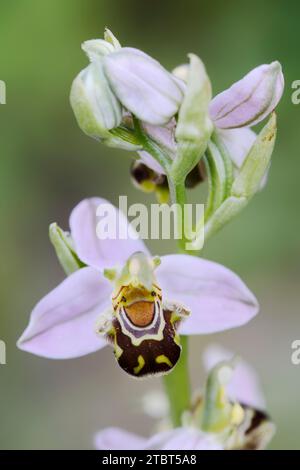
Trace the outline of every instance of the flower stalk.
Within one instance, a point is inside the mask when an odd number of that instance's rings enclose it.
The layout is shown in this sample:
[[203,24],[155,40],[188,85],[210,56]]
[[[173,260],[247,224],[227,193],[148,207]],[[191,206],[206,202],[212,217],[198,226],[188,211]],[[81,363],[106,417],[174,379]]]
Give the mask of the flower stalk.
[[167,393],[170,405],[170,413],[173,427],[179,427],[182,423],[182,413],[190,407],[190,384],[188,366],[188,336],[182,336],[181,338],[182,350],[180,359],[177,364],[172,373],[165,375],[163,379],[166,392]]

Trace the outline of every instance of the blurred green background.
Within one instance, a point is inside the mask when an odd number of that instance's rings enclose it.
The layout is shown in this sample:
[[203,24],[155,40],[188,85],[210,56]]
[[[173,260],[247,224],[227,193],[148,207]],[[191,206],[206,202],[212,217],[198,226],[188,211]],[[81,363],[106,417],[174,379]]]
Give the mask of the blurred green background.
[[[49,361],[17,350],[15,343],[27,323],[30,312],[37,300],[64,278],[47,237],[49,223],[55,221],[67,229],[70,209],[83,197],[98,195],[117,203],[119,194],[128,194],[130,201],[151,201],[152,197],[141,194],[132,187],[127,176],[131,160],[130,154],[103,147],[80,132],[69,105],[68,96],[72,79],[88,63],[79,46],[83,40],[101,37],[105,26],[110,27],[124,44],[142,48],[169,68],[185,61],[187,52],[196,52],[205,62],[216,94],[257,65],[277,59],[282,63],[286,81],[285,94],[278,108],[279,130],[268,186],[231,225],[208,243],[204,255],[235,270],[256,294],[261,304],[261,314],[246,327],[210,337],[196,337],[191,340],[191,369],[195,386],[202,382],[201,351],[209,341],[218,342],[236,351],[255,366],[262,379],[270,413],[279,427],[271,448],[300,449],[299,423],[300,368],[291,364],[291,342],[300,337],[299,302],[299,184],[300,162],[299,155],[300,107],[291,104],[291,82],[300,78],[299,49],[299,26],[300,4],[296,1],[216,1],[64,0],[0,0],[0,78],[7,83],[7,104],[0,107],[1,158],[0,163],[1,258],[0,309],[0,338],[7,343],[7,365],[0,367],[0,449],[57,448],[91,448],[94,432],[108,425],[117,425],[147,435],[154,423],[141,412],[141,398],[145,391],[160,388],[160,380],[134,381],[119,370],[109,349],[74,361]],[[154,252],[172,251],[172,245],[150,244]]]

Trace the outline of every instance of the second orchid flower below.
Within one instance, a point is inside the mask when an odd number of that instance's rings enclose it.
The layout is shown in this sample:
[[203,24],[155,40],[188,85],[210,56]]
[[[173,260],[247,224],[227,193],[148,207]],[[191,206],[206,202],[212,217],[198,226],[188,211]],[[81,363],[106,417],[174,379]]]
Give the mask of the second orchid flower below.
[[[196,393],[189,409],[183,412],[180,425],[174,429],[166,419],[158,423],[158,432],[147,438],[140,436],[119,428],[108,428],[101,431],[95,436],[95,447],[100,450],[130,449],[135,450],[178,450],[258,450],[265,449],[274,435],[276,427],[266,412],[266,405],[257,375],[250,365],[219,346],[212,345],[205,350],[203,358],[208,375],[204,388],[200,392]],[[159,408],[159,401],[163,401],[164,395],[156,394],[156,407]]]

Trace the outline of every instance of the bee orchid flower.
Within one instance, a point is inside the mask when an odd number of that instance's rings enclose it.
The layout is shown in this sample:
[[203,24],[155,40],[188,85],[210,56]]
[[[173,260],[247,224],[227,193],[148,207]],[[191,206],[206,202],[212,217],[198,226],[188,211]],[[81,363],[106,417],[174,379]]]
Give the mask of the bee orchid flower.
[[[160,260],[151,256],[143,241],[138,238],[124,215],[108,201],[98,198],[82,200],[73,210],[70,217],[70,235],[58,232],[58,241],[52,236],[60,260],[70,274],[64,281],[37,303],[31,314],[30,322],[18,342],[18,348],[40,356],[56,359],[64,359],[82,356],[99,350],[108,344],[113,344],[115,357],[124,371],[138,378],[150,374],[170,372],[180,357],[180,335],[192,335],[213,333],[246,324],[258,311],[258,301],[238,276],[222,265],[196,257],[182,254],[162,256]],[[126,238],[115,238],[99,239],[97,235],[97,214],[103,205],[117,216],[120,232],[132,234]]]

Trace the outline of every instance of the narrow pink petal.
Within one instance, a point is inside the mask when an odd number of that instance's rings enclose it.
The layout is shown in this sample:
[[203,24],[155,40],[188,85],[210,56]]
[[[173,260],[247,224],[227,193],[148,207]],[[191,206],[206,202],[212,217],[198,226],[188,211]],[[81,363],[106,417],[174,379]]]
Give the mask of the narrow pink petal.
[[165,170],[162,167],[152,156],[152,155],[145,151],[139,151],[138,153],[142,162],[149,168],[159,174],[165,174]]
[[121,429],[111,427],[97,433],[95,437],[95,447],[99,450],[222,450],[221,446],[214,437],[214,436],[202,433],[201,431],[193,428],[178,428],[153,435],[151,438],[147,439]]
[[[253,368],[243,360],[239,360],[235,369],[231,380],[227,386],[228,395],[231,399],[255,408],[263,410],[265,409],[265,401],[257,374]],[[204,365],[207,370],[208,371],[218,363],[225,360],[230,360],[235,354],[217,345],[211,345],[204,351],[203,358]]]
[[[216,132],[219,138],[222,143],[226,148],[231,159],[235,165],[236,169],[240,169],[244,162],[244,161],[256,139],[257,135],[250,128],[244,127],[246,128],[226,129],[218,129]],[[268,169],[261,181],[260,190],[264,188],[267,182],[268,176]]]
[[157,126],[145,123],[142,123],[143,130],[151,139],[167,150],[170,154],[176,151],[175,133],[176,127],[176,121],[173,117],[166,125],[162,126]]
[[82,356],[102,348],[106,345],[105,341],[97,336],[95,332],[95,323],[97,318],[107,307],[110,301],[111,285],[95,268],[82,268],[68,277],[58,286],[41,300],[35,307],[32,312],[29,324],[17,343],[19,348],[37,355],[55,359],[64,359]]
[[121,429],[119,428],[110,427],[103,430],[97,433],[94,440],[95,444],[95,448],[98,450],[139,450],[144,449],[145,444],[147,440],[137,435]]
[[222,450],[220,443],[215,439],[213,435],[205,434],[197,429],[189,427],[182,427],[154,435],[147,442],[145,448],[147,450]]
[[[146,134],[155,142],[162,148],[165,149],[166,153],[171,157],[176,154],[176,144],[174,134],[175,129],[176,125],[176,120],[172,119],[167,125],[163,126],[156,126],[145,123],[143,123],[143,128]],[[140,151],[139,154],[144,164],[150,168],[157,173],[161,174],[165,174],[164,170],[158,162],[148,153],[144,151]]]
[[280,62],[273,62],[270,64],[265,64],[255,68],[240,80],[232,85],[230,88],[217,95],[212,101],[210,105],[210,115],[217,128],[233,128],[254,125],[261,121],[274,110],[282,95],[284,86],[284,80],[281,68]]
[[124,107],[141,120],[154,125],[162,125],[168,122],[177,112],[183,98],[183,86],[178,84],[179,80],[174,77],[155,60],[146,54],[134,48],[123,48],[106,56],[103,60],[105,73],[112,89]]
[[[126,216],[108,201],[104,199],[94,197],[80,202],[73,210],[70,217],[70,223],[71,233],[74,243],[76,252],[81,260],[89,265],[100,269],[114,267],[115,265],[122,264],[135,252],[140,251],[149,253],[143,242],[137,238],[137,234],[128,223]],[[104,239],[99,239],[97,235],[97,225],[102,218],[96,214],[100,204],[103,210],[103,217],[106,218],[108,213],[110,216],[110,224],[108,238]],[[120,238],[124,235],[124,239]]]
[[238,276],[228,269],[219,264],[192,256],[186,255],[168,255],[162,257],[162,262],[156,271],[158,282],[162,289],[164,298],[170,300],[175,300],[182,303],[191,310],[191,314],[181,325],[180,332],[187,335],[212,333],[225,330],[243,325],[253,318],[258,312],[258,303],[254,296]]
[[248,153],[257,137],[255,132],[248,128],[241,128],[239,129],[221,129],[217,130],[217,134],[219,138],[223,144],[227,149],[230,156],[234,164],[237,168],[241,167]]

